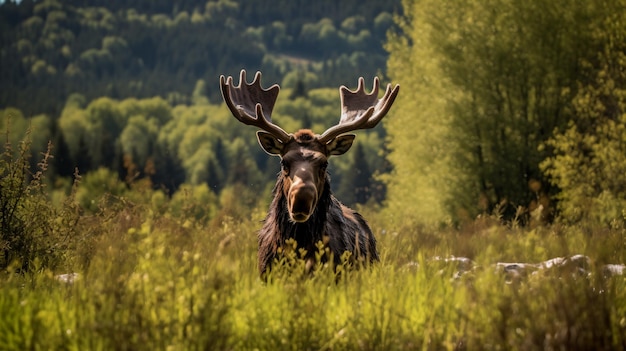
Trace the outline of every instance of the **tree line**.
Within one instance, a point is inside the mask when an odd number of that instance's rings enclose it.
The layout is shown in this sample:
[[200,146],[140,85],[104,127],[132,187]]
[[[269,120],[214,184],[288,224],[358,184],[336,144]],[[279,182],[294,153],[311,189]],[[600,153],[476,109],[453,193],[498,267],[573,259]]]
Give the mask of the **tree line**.
[[626,188],[623,176],[626,165],[626,118],[624,97],[626,64],[626,2],[619,0],[596,2],[483,0],[462,1],[403,1],[405,15],[397,21],[401,30],[391,37],[387,45],[390,52],[388,73],[392,80],[401,84],[405,93],[396,102],[394,116],[385,122],[389,133],[390,161],[396,169],[389,179],[389,205],[392,213],[430,223],[462,221],[482,213],[497,213],[509,219],[529,220],[535,218],[544,221],[558,216],[565,221],[592,220],[603,225],[620,226],[624,224],[626,205]]
[[[280,1],[269,6],[261,1],[212,0],[208,1],[131,1],[127,2],[93,1],[26,0],[21,2],[7,1],[0,5],[1,56],[0,77],[0,107],[14,106],[28,115],[43,113],[57,115],[63,107],[63,103],[72,93],[79,92],[91,100],[105,95],[115,99],[162,97],[173,104],[189,103],[195,82],[200,79],[210,82],[215,81],[220,74],[236,74],[243,67],[253,70],[261,70],[281,81],[294,82],[286,76],[295,69],[308,73],[300,75],[309,88],[347,85],[363,74],[376,75],[384,65],[387,55],[382,46],[387,30],[394,25],[393,14],[401,10],[398,1],[344,1]],[[208,96],[213,103],[219,101],[219,91],[209,89]]]
[[[238,184],[263,189],[270,188],[277,164],[258,149],[253,133],[248,133],[223,109],[217,82],[220,74],[237,75],[240,69],[262,70],[269,84],[275,82],[287,89],[277,109],[277,119],[283,118],[286,129],[294,130],[301,126],[315,127],[318,132],[337,122],[339,111],[338,85],[356,85],[358,76],[365,74],[368,80],[379,73],[388,55],[382,46],[387,30],[394,25],[392,15],[400,10],[398,1],[385,2],[285,1],[270,6],[260,1],[91,1],[26,0],[18,2],[7,1],[0,5],[1,56],[0,75],[0,125],[11,133],[12,144],[16,146],[26,130],[30,130],[32,166],[35,170],[39,153],[46,149],[47,140],[52,140],[54,159],[49,163],[55,179],[71,179],[76,167],[83,176],[83,187],[97,193],[97,186],[86,185],[100,181],[113,193],[123,190],[118,183],[108,181],[112,176],[124,180],[149,180],[151,187],[164,189],[170,197],[181,188],[208,185],[204,192],[218,195]],[[363,203],[384,198],[384,186],[372,178],[376,170],[384,168],[384,158],[380,152],[384,131],[365,134],[356,145],[354,155],[333,163],[334,188],[347,204]]]
[[[171,191],[189,185],[207,184],[210,192],[218,194],[232,188],[233,181],[269,190],[274,159],[266,157],[221,106],[216,82],[218,72],[235,75],[241,67],[262,67],[265,75],[286,88],[277,105],[277,120],[287,130],[310,126],[316,131],[335,123],[339,107],[336,90],[323,86],[353,85],[359,75],[379,74],[402,86],[402,91],[382,129],[361,135],[351,157],[334,159],[333,182],[341,199],[349,203],[383,200],[391,216],[405,223],[462,223],[486,212],[517,222],[590,219],[608,226],[623,226],[626,193],[622,176],[626,161],[624,104],[625,0],[585,3],[498,0],[450,2],[402,1],[402,10],[364,5],[357,15],[338,4],[310,4],[305,7],[313,17],[285,19],[288,3],[273,15],[255,16],[265,12],[258,2],[210,1],[204,4],[155,2],[134,8],[79,7],[80,3],[47,1],[4,4],[2,10],[23,11],[20,20],[2,21],[3,58],[21,58],[3,65],[2,73],[13,86],[0,92],[7,101],[16,101],[17,109],[4,106],[3,115],[25,116],[31,126],[43,125],[60,153],[81,169],[97,171],[103,167],[124,179],[146,179]],[[42,101],[63,102],[57,114],[33,114],[25,99],[39,104],[37,89],[48,95]],[[199,37],[218,38],[213,49],[193,47]],[[360,172],[367,174],[363,198],[354,186],[361,178],[349,178]],[[188,45],[192,51],[171,51],[167,45]],[[386,59],[385,49],[389,52],[386,72],[375,72]],[[50,79],[59,73],[76,79]],[[67,85],[82,94],[68,94]],[[49,84],[65,84],[53,90]],[[386,41],[383,51],[377,40]]]
[[[102,182],[104,189],[115,193],[119,182],[110,182],[107,178],[119,179],[128,183],[143,179],[149,182],[151,188],[163,190],[166,195],[171,196],[182,187],[208,187],[204,191],[212,193],[215,199],[226,189],[230,190],[238,186],[269,192],[280,168],[278,160],[267,155],[257,144],[254,129],[243,125],[233,118],[224,104],[213,104],[206,98],[204,81],[199,81],[194,90],[192,103],[173,106],[161,97],[141,99],[129,98],[120,100],[104,97],[89,101],[81,93],[69,96],[58,120],[43,114],[28,118],[19,110],[14,108],[0,109],[0,129],[8,132],[8,142],[17,147],[27,133],[33,158],[31,168],[35,170],[40,154],[51,140],[53,160],[49,161],[51,177],[68,186],[67,180],[72,178],[76,169],[88,179],[92,177]],[[333,160],[331,167],[335,190],[345,203],[352,204],[373,201],[380,202],[384,196],[384,186],[373,178],[376,171],[386,168],[383,150],[384,130],[380,128],[373,131],[361,133],[351,155]],[[273,119],[287,130],[295,131],[301,128],[310,128],[319,133],[338,122],[340,110],[338,89],[321,88],[307,91],[306,97],[294,97],[291,89],[285,89],[277,102]],[[249,196],[258,199],[258,194]]]

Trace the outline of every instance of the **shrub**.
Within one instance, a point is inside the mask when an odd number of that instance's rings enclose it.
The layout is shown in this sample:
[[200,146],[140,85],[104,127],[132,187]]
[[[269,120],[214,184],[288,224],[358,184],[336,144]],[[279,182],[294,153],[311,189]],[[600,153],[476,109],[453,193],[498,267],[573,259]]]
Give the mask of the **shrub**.
[[114,172],[106,168],[100,168],[87,174],[81,182],[81,186],[77,192],[77,200],[81,207],[94,213],[98,212],[100,208],[110,206],[114,199],[127,194],[127,186],[123,181],[119,180],[118,175]]
[[53,269],[62,263],[73,243],[75,236],[74,228],[79,216],[72,193],[59,208],[53,206],[47,197],[45,177],[49,161],[52,157],[52,144],[48,143],[48,148],[37,165],[37,170],[33,173],[30,168],[30,132],[27,132],[25,139],[19,143],[19,151],[14,155],[11,143],[7,142],[0,158],[0,268],[6,269],[13,265],[19,271],[26,271],[43,268],[49,268]]

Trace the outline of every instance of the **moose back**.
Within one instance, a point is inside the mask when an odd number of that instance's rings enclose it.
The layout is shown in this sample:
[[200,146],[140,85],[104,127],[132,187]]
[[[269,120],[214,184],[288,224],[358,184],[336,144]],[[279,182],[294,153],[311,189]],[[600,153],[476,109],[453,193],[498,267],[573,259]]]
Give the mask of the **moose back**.
[[358,213],[340,203],[331,192],[327,167],[330,156],[343,154],[349,150],[356,135],[347,133],[354,130],[374,128],[388,112],[399,92],[399,84],[392,89],[389,84],[383,96],[378,98],[379,80],[375,77],[373,88],[369,94],[365,92],[364,79],[359,78],[357,90],[352,91],[344,86],[340,87],[341,115],[339,123],[319,135],[306,128],[289,134],[271,121],[271,114],[280,89],[276,84],[266,89],[261,88],[261,73],[257,72],[252,83],[248,84],[246,80],[246,70],[241,70],[239,85],[235,86],[232,77],[220,77],[221,91],[225,102],[235,118],[241,122],[262,129],[256,132],[259,144],[268,154],[281,157],[281,169],[273,193],[273,199],[263,226],[258,234],[258,263],[259,273],[264,276],[286,241],[292,238],[297,243],[297,247],[306,250],[305,259],[309,268],[314,264],[318,241],[329,248],[335,263],[340,263],[342,254],[347,251],[351,253],[351,258],[366,262],[373,262],[379,259],[374,235],[363,217]]

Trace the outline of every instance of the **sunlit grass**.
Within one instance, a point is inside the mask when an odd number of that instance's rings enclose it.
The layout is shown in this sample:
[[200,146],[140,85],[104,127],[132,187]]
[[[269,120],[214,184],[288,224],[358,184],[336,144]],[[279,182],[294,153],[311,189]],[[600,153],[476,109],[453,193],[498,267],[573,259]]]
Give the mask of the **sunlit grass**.
[[[44,248],[35,255],[19,255],[0,274],[0,350],[457,350],[626,349],[626,281],[623,275],[606,274],[605,263],[626,263],[626,238],[624,228],[555,225],[523,228],[501,224],[497,218],[482,217],[457,229],[395,225],[378,210],[362,208],[378,238],[381,262],[368,267],[331,266],[318,265],[308,274],[302,252],[286,248],[266,282],[259,278],[256,259],[257,232],[265,212],[262,207],[235,218],[222,211],[213,220],[197,214],[211,211],[211,204],[192,202],[193,211],[172,212],[162,201],[151,201],[153,190],[143,184],[131,184],[123,196],[108,195],[95,214],[79,214],[73,192],[59,205],[52,205],[42,190],[41,182],[26,182],[19,172],[4,178],[6,199],[18,204],[14,217],[40,234],[57,233],[57,237],[40,235],[30,240]],[[591,259],[581,267],[574,264],[506,273],[496,262],[540,263],[555,257],[567,258],[579,254]],[[10,239],[23,234],[18,225],[4,225],[2,234]],[[64,273],[71,273],[71,283],[59,276]],[[54,253],[56,260],[47,260],[46,252]],[[2,167],[17,165],[4,161]]]
[[[403,228],[379,230],[385,218],[373,218],[372,223],[378,236],[382,259],[378,265],[343,272],[338,280],[333,269],[321,266],[312,276],[277,271],[268,284],[261,281],[256,270],[256,232],[263,211],[255,211],[252,219],[207,225],[190,219],[161,216],[140,205],[113,210],[81,221],[78,225],[92,233],[88,259],[76,259],[79,278],[72,284],[62,283],[48,270],[19,274],[5,273],[0,288],[0,349],[135,350],[365,350],[544,349],[573,348],[623,349],[626,342],[626,284],[623,276],[605,277],[595,268],[604,262],[624,263],[624,231],[614,230],[589,234],[579,228],[556,226],[532,229],[512,229],[492,221],[478,222],[470,229],[428,231]],[[494,266],[495,262],[538,262],[552,257],[584,254],[594,259],[590,275],[573,274],[568,270],[540,271],[513,281]],[[434,260],[438,257],[465,256],[473,260],[476,268],[457,275],[457,264]]]

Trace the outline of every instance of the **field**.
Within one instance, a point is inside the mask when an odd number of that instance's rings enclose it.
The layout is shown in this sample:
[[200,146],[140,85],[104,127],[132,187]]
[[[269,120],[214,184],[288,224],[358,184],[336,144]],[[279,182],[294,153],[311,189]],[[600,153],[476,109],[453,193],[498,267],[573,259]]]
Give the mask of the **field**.
[[[38,172],[29,173],[27,144],[16,155],[8,145],[0,160],[0,218],[2,241],[0,284],[0,350],[500,350],[571,349],[617,350],[626,348],[626,242],[625,229],[616,224],[610,228],[581,222],[575,225],[557,223],[544,226],[505,224],[496,216],[481,216],[461,226],[432,228],[394,223],[382,208],[360,207],[377,237],[381,261],[368,267],[316,265],[312,273],[306,272],[302,251],[286,249],[265,283],[258,276],[256,258],[256,233],[265,215],[265,204],[247,208],[236,195],[222,197],[219,212],[189,191],[169,200],[143,180],[129,182],[124,196],[96,195],[79,176],[68,192],[51,187],[46,175],[50,151],[42,154]],[[90,199],[94,211],[85,210],[84,199]]]
[[[77,234],[72,253],[53,269],[38,267],[39,259],[33,261],[27,274],[3,273],[0,288],[0,350],[447,350],[624,349],[626,345],[626,282],[624,276],[605,274],[603,264],[626,262],[624,230],[555,225],[535,228],[520,228],[502,225],[495,218],[487,217],[459,229],[408,228],[388,226],[385,216],[364,208],[378,239],[382,262],[367,268],[340,267],[341,276],[338,280],[333,269],[321,266],[310,276],[302,275],[303,265],[295,252],[288,253],[267,284],[258,279],[256,264],[256,231],[265,213],[261,207],[245,219],[224,218],[209,222],[158,212],[150,205],[119,198],[108,200],[108,206],[96,215],[80,215],[74,224]],[[585,267],[565,266],[553,269],[536,269],[532,274],[511,275],[497,268],[495,262],[539,262],[556,257],[569,257],[575,254],[587,255],[591,260]],[[463,262],[440,258],[469,257],[474,264],[461,270]],[[34,214],[34,220],[46,221],[41,214]],[[71,270],[78,276],[58,276]]]
[[[4,147],[0,152],[0,350],[626,350],[626,0],[590,1],[410,1],[276,1],[277,7],[258,0],[0,1],[0,133]],[[269,159],[254,137],[254,130],[234,120],[218,89],[218,77],[235,75],[242,69],[263,72],[263,88],[278,82],[283,89],[275,105],[274,87],[266,99],[226,90],[244,102],[261,102],[264,115],[290,133],[306,127],[317,132],[346,121],[351,129],[372,129],[394,103],[379,129],[360,132],[352,152],[331,162],[332,187],[340,201],[357,206],[376,234],[381,261],[369,266],[340,265],[334,268],[318,262],[310,272],[303,252],[288,245],[265,281],[258,277],[257,236],[270,200],[273,174],[280,170],[277,158]],[[371,111],[357,102],[373,100],[360,94],[376,74],[385,85],[402,86],[398,99],[382,97]],[[316,139],[329,154],[338,155],[347,149],[333,148],[348,129],[345,123],[333,138]],[[360,93],[337,96],[337,86],[356,87]],[[365,123],[347,122],[356,115],[369,117]]]

